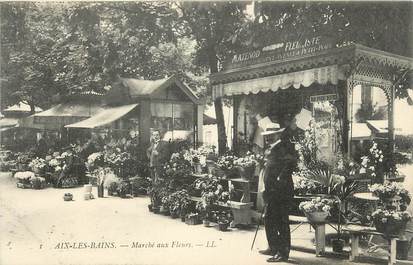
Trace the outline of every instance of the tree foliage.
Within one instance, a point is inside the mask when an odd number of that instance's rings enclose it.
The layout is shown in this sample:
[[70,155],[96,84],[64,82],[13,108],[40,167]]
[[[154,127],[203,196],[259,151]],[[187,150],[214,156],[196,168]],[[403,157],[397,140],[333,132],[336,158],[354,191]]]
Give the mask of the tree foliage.
[[63,4],[19,3],[1,3],[2,19],[1,23],[2,47],[8,47],[2,50],[2,75],[8,81],[2,83],[2,105],[9,105],[22,100],[32,105],[47,107],[53,103],[52,95],[65,95],[87,90],[101,91],[112,83],[117,76],[147,79],[163,78],[175,74],[195,88],[200,88],[200,94],[204,86],[205,80],[193,64],[195,49],[194,41],[189,37],[181,38],[178,31],[179,23],[176,10],[172,8],[170,3],[137,2],[95,3],[68,2]]

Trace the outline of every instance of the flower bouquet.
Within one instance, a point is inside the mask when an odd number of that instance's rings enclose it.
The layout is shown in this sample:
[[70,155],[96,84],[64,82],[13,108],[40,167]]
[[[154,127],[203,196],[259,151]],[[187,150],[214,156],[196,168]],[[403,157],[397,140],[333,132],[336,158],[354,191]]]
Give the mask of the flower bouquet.
[[117,192],[117,189],[121,180],[121,179],[117,177],[115,173],[112,171],[108,171],[103,182],[103,187],[107,189],[108,191],[108,195],[111,196],[112,196],[114,192]]
[[299,206],[299,210],[303,211],[310,223],[324,223],[327,218],[330,214],[331,207],[333,206],[335,202],[334,200],[318,197],[315,198],[310,201],[301,202]]
[[294,189],[294,193],[297,195],[319,194],[323,187],[320,183],[314,180],[304,177],[294,175],[293,177]]
[[31,186],[30,179],[34,177],[35,177],[35,173],[34,173],[30,171],[25,171],[23,172],[16,172],[14,176],[15,179],[17,179],[17,187],[22,188],[31,188]]
[[375,226],[378,231],[386,235],[391,235],[395,236],[399,235],[403,233],[406,227],[407,222],[411,220],[412,217],[409,212],[405,211],[379,209],[372,213],[372,219]]
[[17,158],[16,164],[19,171],[25,171],[29,170],[29,166],[28,166],[31,161],[33,157],[33,154],[29,152],[20,152],[22,153],[18,153]]
[[259,164],[259,162],[258,162],[255,154],[248,152],[245,157],[238,158],[234,161],[233,165],[239,168],[241,173],[241,177],[245,179],[249,179],[253,176],[255,169]]
[[194,172],[199,174],[202,173],[203,168],[206,166],[206,155],[201,152],[203,150],[199,149],[193,149],[191,148],[183,153],[183,158],[191,164],[194,170]]
[[44,159],[36,157],[36,158],[32,160],[29,164],[29,166],[33,171],[34,172],[40,174],[45,169],[46,165],[46,161]]
[[411,201],[411,198],[409,192],[404,188],[402,183],[394,182],[387,182],[389,183],[381,184],[373,184],[373,185],[369,187],[369,190],[384,203],[390,201],[396,197],[397,196],[401,197],[400,198],[400,204],[403,206],[409,205]]
[[191,162],[190,162],[184,158],[184,154],[182,153],[175,153],[173,154],[172,154],[170,159],[165,165],[163,169],[163,176],[167,179],[181,179],[185,177],[190,175],[192,171],[191,164]]
[[[238,176],[238,171],[234,164],[234,161],[238,159],[238,157],[231,155],[223,155],[225,156],[220,156],[217,161],[216,164],[219,169],[222,170],[223,174],[228,178],[233,178]],[[215,172],[219,174],[220,176],[219,172]]]
[[86,164],[89,171],[91,172],[99,167],[103,166],[104,164],[104,157],[103,153],[99,152],[95,152],[95,153],[90,154],[87,159],[87,163]]

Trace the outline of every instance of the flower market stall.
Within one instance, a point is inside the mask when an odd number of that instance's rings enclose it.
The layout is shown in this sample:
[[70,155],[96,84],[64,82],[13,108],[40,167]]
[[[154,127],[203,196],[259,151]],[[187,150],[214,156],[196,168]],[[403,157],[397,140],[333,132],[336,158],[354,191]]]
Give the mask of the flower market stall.
[[120,78],[114,82],[109,90],[103,98],[104,104],[103,109],[93,113],[88,118],[81,121],[65,125],[70,131],[78,131],[83,129],[90,130],[105,135],[129,136],[136,139],[143,146],[148,145],[151,131],[156,130],[160,130],[165,137],[165,141],[180,139],[185,140],[189,140],[195,143],[200,142],[202,138],[203,110],[203,106],[198,98],[191,89],[173,76],[168,78],[157,80],[144,80],[129,78]]
[[394,113],[393,109],[394,95],[394,86],[405,73],[412,68],[412,59],[369,48],[358,44],[339,45],[330,39],[317,36],[316,37],[291,40],[256,49],[243,53],[230,55],[221,72],[210,75],[213,97],[227,97],[232,99],[234,109],[233,146],[238,147],[246,141],[257,142],[255,131],[257,127],[257,117],[263,117],[268,116],[283,126],[285,114],[297,113],[302,108],[310,110],[314,119],[321,125],[317,136],[325,140],[318,143],[325,156],[332,157],[338,149],[342,149],[346,155],[352,153],[351,146],[353,127],[353,116],[356,111],[352,105],[355,89],[362,89],[363,98],[373,86],[382,89],[387,100],[388,122],[388,139],[392,148],[394,137]]

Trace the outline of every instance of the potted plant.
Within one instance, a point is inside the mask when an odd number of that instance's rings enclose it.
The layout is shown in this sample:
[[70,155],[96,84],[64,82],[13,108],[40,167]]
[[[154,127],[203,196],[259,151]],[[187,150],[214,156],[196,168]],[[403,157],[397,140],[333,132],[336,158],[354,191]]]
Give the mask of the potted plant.
[[385,209],[379,209],[372,213],[372,219],[377,231],[381,232],[386,236],[397,236],[402,234],[406,228],[407,221],[411,221],[412,217],[408,211],[389,210]]
[[239,158],[233,155],[229,154],[228,155],[224,155],[219,157],[216,163],[217,167],[223,171],[225,177],[228,178],[235,178],[239,176],[238,168],[234,165],[234,161],[238,159]]
[[200,223],[200,218],[198,213],[188,213],[190,214],[186,215],[185,223],[189,225],[196,225]]
[[130,185],[128,181],[123,180],[123,181],[120,182],[117,188],[117,193],[121,198],[125,198],[128,196],[126,196],[130,190]]
[[403,208],[410,204],[411,200],[411,198],[409,192],[404,188],[402,183],[394,182],[387,182],[389,183],[381,184],[375,184],[369,187],[369,189],[373,194],[375,196],[379,198],[382,203],[387,205],[387,204],[391,206],[395,201],[398,201],[402,207]]
[[220,231],[228,231],[228,227],[233,218],[231,212],[229,211],[222,211],[218,213],[217,219],[218,227]]
[[161,205],[160,212],[164,215],[170,215],[171,198],[170,195],[164,195],[161,200],[162,204]]
[[103,187],[107,189],[109,197],[110,196],[112,196],[114,192],[116,192],[120,181],[121,181],[114,173],[113,171],[108,171],[106,174],[103,184]]
[[30,178],[31,187],[34,189],[43,189],[45,186],[45,178],[41,177],[40,177],[35,176]]
[[303,211],[310,223],[314,224],[321,223],[325,223],[327,218],[330,214],[330,210],[333,204],[334,204],[334,200],[318,197],[315,198],[310,201],[305,201],[300,203],[299,208],[302,212]]
[[73,199],[73,194],[71,193],[65,193],[63,197],[64,201],[72,201]]
[[258,167],[259,162],[257,161],[255,156],[253,153],[247,152],[247,153],[244,157],[238,158],[234,161],[234,166],[240,168],[241,177],[247,180],[251,179],[254,175],[255,169],[257,165]]
[[337,219],[337,237],[333,238],[332,239],[331,244],[332,242],[332,247],[334,252],[342,252],[344,247],[345,242],[342,238],[342,220],[341,218],[342,214],[341,209],[342,211],[342,203],[340,202],[346,201],[356,190],[357,186],[355,182],[353,181],[346,181],[338,190],[337,188],[338,193],[335,197],[336,207],[332,208],[337,212],[338,221]]

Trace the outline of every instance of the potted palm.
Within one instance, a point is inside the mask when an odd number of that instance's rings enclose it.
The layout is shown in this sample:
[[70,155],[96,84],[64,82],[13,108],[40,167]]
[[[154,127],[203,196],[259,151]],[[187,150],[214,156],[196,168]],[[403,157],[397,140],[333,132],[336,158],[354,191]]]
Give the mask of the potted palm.
[[337,228],[335,228],[337,232],[337,236],[331,239],[332,247],[334,252],[342,252],[344,247],[345,241],[342,237],[343,236],[342,231],[342,222],[345,221],[341,219],[343,212],[342,214],[343,207],[342,203],[352,196],[352,195],[356,190],[357,186],[356,182],[351,180],[347,180],[341,185],[336,190],[336,195],[334,195],[335,203],[334,207],[333,207],[331,212],[332,216],[337,216]]

